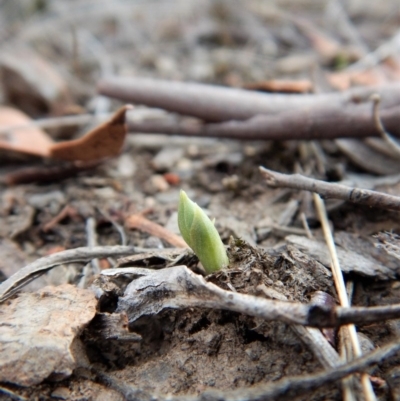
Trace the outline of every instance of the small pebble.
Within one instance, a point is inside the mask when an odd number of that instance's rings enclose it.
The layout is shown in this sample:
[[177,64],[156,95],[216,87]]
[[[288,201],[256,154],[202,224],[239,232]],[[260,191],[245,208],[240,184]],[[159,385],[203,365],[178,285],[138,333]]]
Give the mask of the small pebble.
[[27,200],[29,205],[39,210],[43,209],[46,207],[50,207],[52,213],[55,214],[60,210],[61,205],[65,204],[66,200],[64,194],[60,191],[53,191],[51,192],[39,194],[30,195]]
[[69,399],[71,394],[70,390],[66,387],[58,387],[51,393],[51,397],[54,398],[61,399],[65,399],[65,400]]
[[235,174],[230,176],[222,178],[222,183],[225,188],[229,190],[237,190],[239,186],[239,177]]
[[163,176],[167,183],[174,186],[179,184],[180,182],[180,178],[178,174],[172,173],[165,173]]
[[168,190],[170,186],[169,185],[165,178],[161,175],[154,175],[150,178],[150,182],[153,188],[156,189],[157,192],[164,192]]
[[128,154],[124,154],[119,157],[117,164],[117,167],[120,177],[127,178],[132,178],[136,172],[136,168],[137,168],[132,156]]
[[176,147],[167,146],[162,149],[152,160],[152,165],[156,171],[167,171],[174,167],[183,156],[184,152],[183,148],[174,146]]
[[97,197],[105,199],[114,199],[116,196],[115,190],[110,187],[104,187],[102,188],[97,188],[93,190],[94,193]]
[[164,246],[160,238],[153,236],[149,236],[144,242],[144,247],[146,248],[163,249],[164,247]]
[[162,204],[172,204],[176,206],[178,205],[179,199],[179,190],[170,190],[166,192],[160,192],[155,195],[156,201]]

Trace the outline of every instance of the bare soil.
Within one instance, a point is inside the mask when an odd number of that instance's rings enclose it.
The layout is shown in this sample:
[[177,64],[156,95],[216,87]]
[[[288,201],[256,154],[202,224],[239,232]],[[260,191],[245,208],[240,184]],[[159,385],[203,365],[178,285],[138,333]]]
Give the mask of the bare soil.
[[[228,270],[211,275],[206,279],[226,289],[281,300],[308,302],[316,291],[323,291],[337,298],[329,267],[285,239],[290,233],[281,228],[304,229],[301,217],[303,212],[315,238],[323,242],[323,235],[309,193],[266,188],[258,171],[260,165],[282,172],[302,171],[328,181],[352,180],[395,195],[400,195],[400,180],[377,184],[373,164],[360,165],[340,151],[335,141],[305,142],[300,141],[264,142],[169,137],[161,133],[157,136],[129,135],[121,155],[81,174],[48,183],[32,183],[9,187],[1,184],[0,271],[5,278],[35,259],[61,249],[69,249],[87,245],[86,219],[95,217],[98,245],[120,245],[121,237],[113,222],[122,226],[129,215],[145,211],[148,219],[177,233],[176,215],[179,192],[182,188],[216,220],[216,226],[226,244],[230,243],[230,265]],[[311,78],[313,64],[317,74],[335,70],[340,59],[327,60],[311,49],[309,41],[287,20],[263,16],[260,2],[159,2],[126,4],[119,0],[112,13],[105,4],[94,5],[87,1],[69,2],[70,12],[61,2],[47,3],[44,11],[29,13],[21,1],[16,7],[17,18],[0,30],[1,46],[5,47],[13,28],[16,32],[13,42],[33,47],[45,58],[55,63],[70,86],[75,105],[94,111],[96,80],[111,66],[115,73],[197,81],[241,86],[252,81],[280,78]],[[71,377],[60,381],[49,378],[37,386],[22,388],[5,382],[4,387],[29,400],[124,400],[124,396],[99,378],[96,370],[121,383],[158,395],[199,394],[209,388],[228,390],[276,381],[285,377],[322,372],[322,366],[289,326],[226,311],[190,308],[164,311],[160,315],[143,318],[127,329],[141,336],[141,340],[102,339],[98,335],[98,321],[94,320],[81,335],[84,352],[90,364],[77,368]],[[400,216],[396,213],[330,201],[327,205],[337,245],[392,269],[399,275],[399,260],[376,246],[379,242],[373,235],[386,231],[400,234]],[[397,1],[384,1],[379,9],[352,1],[349,10],[354,25],[370,48],[374,48],[394,34],[400,20]],[[353,305],[368,306],[400,303],[400,286],[397,280],[382,280],[350,273],[345,278],[354,282]],[[370,375],[377,378],[374,387],[379,400],[395,399],[398,384],[400,355],[374,368]],[[298,13],[322,29],[328,2],[277,1],[277,7],[293,16]],[[84,266],[77,263],[58,267],[28,285],[24,290],[33,291],[45,285],[80,282]],[[359,327],[368,349],[385,344],[400,334],[400,320]],[[128,244],[150,249],[171,247],[168,243],[141,231],[125,229]],[[0,161],[0,176],[24,167],[40,167],[49,162],[33,157]],[[341,385],[337,382],[299,400],[342,400]],[[73,52],[66,31],[68,25],[83,38],[74,63],[68,60]],[[49,230],[43,229],[67,205],[71,211]],[[344,43],[341,31],[331,24],[325,31]],[[161,169],[156,158],[164,150],[166,163]],[[166,172],[179,177],[178,183],[167,183]],[[40,108],[30,115],[36,117],[48,114]],[[116,304],[108,304],[98,312],[112,311]],[[113,111],[120,103],[111,100],[107,107]],[[0,400],[18,399],[0,392]],[[101,268],[111,267],[110,261],[101,260]],[[195,257],[187,264],[196,270]],[[173,148],[182,151],[174,160]],[[13,106],[23,107],[17,98]],[[287,66],[292,56],[292,70]],[[61,133],[70,139],[71,132]],[[325,91],[325,83],[317,88]],[[82,17],[86,5],[87,17]]]

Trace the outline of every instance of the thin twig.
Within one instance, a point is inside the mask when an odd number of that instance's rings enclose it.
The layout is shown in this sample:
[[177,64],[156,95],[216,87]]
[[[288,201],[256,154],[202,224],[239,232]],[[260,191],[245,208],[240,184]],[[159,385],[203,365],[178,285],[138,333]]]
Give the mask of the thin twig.
[[[89,217],[86,222],[86,226],[87,244],[88,248],[93,248],[97,246],[98,246],[96,228],[96,221],[93,217]],[[90,263],[92,267],[92,272],[93,274],[97,274],[101,271],[99,262],[98,258],[93,258]]]
[[25,168],[21,168],[2,177],[1,181],[8,185],[15,185],[29,183],[48,183],[62,180],[76,175],[87,170],[93,169],[102,163],[102,161],[91,161],[89,162],[84,162],[62,163],[61,165],[29,167]]
[[357,188],[348,187],[344,185],[333,183],[329,183],[319,180],[309,178],[299,174],[293,174],[291,175],[279,173],[260,166],[261,173],[265,179],[267,184],[272,187],[279,187],[290,188],[300,190],[304,190],[317,193],[324,198],[329,198],[340,199],[372,207],[382,208],[388,210],[400,211],[400,197],[390,195],[375,191]]
[[389,146],[393,151],[396,156],[400,157],[400,145],[396,141],[385,129],[381,120],[379,112],[379,107],[381,99],[379,94],[375,94],[370,97],[373,102],[373,114],[376,127],[380,134],[382,138]]
[[[304,376],[287,377],[276,382],[259,385],[255,385],[249,388],[241,388],[236,390],[224,391],[210,389],[195,396],[172,396],[174,395],[163,396],[157,395],[157,400],[162,401],[234,401],[257,401],[261,400],[282,401],[295,398],[302,395],[308,394],[325,385],[336,382],[351,374],[359,372],[366,371],[369,367],[382,362],[400,351],[400,342],[397,340],[361,358],[356,359],[350,363],[333,369],[316,374]],[[92,370],[100,381],[108,386],[121,393],[127,401],[132,401],[140,399],[142,401],[153,401],[156,397],[149,392],[122,382],[109,374],[92,368]]]
[[[334,279],[334,283],[338,294],[340,305],[343,307],[350,307],[350,303],[347,294],[346,287],[340,265],[332,233],[330,227],[324,203],[318,194],[313,193],[313,196],[317,211],[322,227],[327,245],[331,256],[332,264],[332,271]],[[349,324],[347,328],[355,356],[360,357],[362,353],[355,326],[354,324]],[[375,401],[376,397],[372,387],[372,385],[367,374],[363,374],[361,378],[364,395],[367,401]]]
[[42,230],[45,234],[51,230],[59,223],[67,217],[70,217],[75,216],[78,214],[77,210],[72,207],[71,205],[67,204],[60,212],[49,221],[42,226]]
[[125,222],[126,227],[130,229],[136,229],[150,234],[166,241],[170,244],[176,247],[181,248],[186,248],[188,247],[185,241],[179,236],[162,226],[156,223],[151,221],[144,216],[142,212],[138,214],[135,214],[128,217]]
[[2,302],[8,298],[29,282],[41,275],[55,266],[66,263],[82,262],[97,258],[116,256],[125,256],[144,251],[143,249],[130,246],[101,246],[92,248],[83,247],[60,252],[41,258],[19,270],[16,273],[0,284],[0,302]]
[[288,234],[303,235],[307,235],[308,237],[308,233],[306,229],[298,228],[296,227],[284,226],[277,224],[272,223],[270,227],[275,232],[284,236]]
[[305,231],[308,238],[310,239],[314,239],[314,237],[309,227],[308,223],[307,218],[304,212],[301,212],[300,217]]
[[121,244],[119,244],[123,246],[127,245],[127,239],[125,231],[123,227],[119,224],[105,211],[98,208],[98,210],[113,226],[116,229],[120,236]]
[[299,325],[291,325],[290,327],[297,333],[301,341],[306,344],[311,351],[321,364],[326,369],[335,367],[340,365],[341,361],[339,356],[335,349],[334,349],[319,329],[310,327],[306,327]]

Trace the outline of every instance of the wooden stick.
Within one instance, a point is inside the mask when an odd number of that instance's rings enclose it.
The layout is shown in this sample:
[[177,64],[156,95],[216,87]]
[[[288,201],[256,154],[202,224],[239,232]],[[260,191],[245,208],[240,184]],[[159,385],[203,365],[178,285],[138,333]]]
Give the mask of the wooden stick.
[[376,92],[381,96],[383,109],[400,104],[400,84],[393,84],[376,88],[355,88],[341,93],[289,95],[279,94],[266,94],[240,89],[194,83],[186,83],[144,78],[128,78],[110,77],[99,81],[98,90],[100,94],[116,98],[125,101],[160,108],[185,115],[194,116],[209,122],[218,122],[232,120],[245,120],[259,114],[268,114],[272,115],[294,109],[311,108],[323,106],[326,110],[350,108],[362,102],[368,102],[371,95]]
[[324,198],[342,199],[347,201],[372,207],[382,208],[388,210],[400,211],[400,197],[390,195],[375,191],[357,188],[348,187],[340,184],[324,182],[324,181],[313,179],[297,174],[288,175],[280,173],[260,167],[261,173],[265,179],[268,186],[275,187],[282,187],[308,191],[317,193]]
[[[274,115],[256,115],[244,120],[235,120],[217,123],[187,122],[178,120],[150,121],[130,121],[128,116],[128,128],[130,132],[153,133],[161,133],[177,135],[227,138],[246,140],[334,139],[332,138],[380,136],[372,115],[370,105],[365,104],[346,107],[337,107],[327,104],[323,104],[288,110]],[[383,109],[380,113],[381,120],[394,136],[400,136],[400,105],[387,109]]]

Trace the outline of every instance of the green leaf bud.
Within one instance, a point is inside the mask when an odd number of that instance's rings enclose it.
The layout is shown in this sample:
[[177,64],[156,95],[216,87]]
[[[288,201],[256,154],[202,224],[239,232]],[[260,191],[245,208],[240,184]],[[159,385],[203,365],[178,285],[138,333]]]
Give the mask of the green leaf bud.
[[228,266],[229,262],[225,248],[217,231],[213,223],[199,206],[188,198],[187,194],[181,189],[178,211],[178,225],[183,238],[197,256],[208,274],[212,273]]

